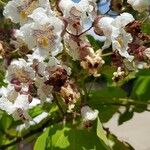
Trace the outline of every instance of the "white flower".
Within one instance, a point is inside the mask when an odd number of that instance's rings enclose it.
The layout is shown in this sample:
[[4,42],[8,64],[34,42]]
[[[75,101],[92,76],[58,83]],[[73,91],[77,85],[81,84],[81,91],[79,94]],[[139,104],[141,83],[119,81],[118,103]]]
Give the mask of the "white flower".
[[38,54],[42,55],[42,57],[46,57],[49,55],[50,51],[52,55],[56,55],[61,52],[62,48],[61,39],[61,34],[64,28],[64,24],[63,23],[58,17],[52,16],[47,15],[45,10],[42,8],[37,8],[37,9],[33,11],[33,13],[29,16],[32,20],[31,22],[26,24],[20,28],[21,29],[16,32],[16,37],[19,38],[20,38],[27,44],[29,49],[34,49],[35,53],[35,55],[39,55]]
[[34,71],[30,66],[30,64],[29,64],[23,59],[18,59],[20,60],[15,60],[11,62],[10,67],[9,65],[8,70],[6,76],[7,80],[10,82],[14,79],[19,81],[20,82],[25,83],[29,81],[30,80],[34,80],[35,76],[35,72]]
[[123,12],[125,13],[123,13],[116,17],[112,23],[112,25],[118,28],[124,28],[126,25],[135,20],[133,16],[129,13]]
[[23,24],[27,22],[28,20],[28,15],[30,15],[33,11],[34,10],[39,7],[42,7],[47,10],[50,11],[50,5],[49,0],[11,0],[13,1],[9,1],[7,5],[4,7],[4,11],[3,13],[6,18],[10,18],[14,23],[19,23]]
[[62,11],[64,16],[67,20],[69,24],[68,25],[68,31],[69,29],[72,33],[76,34],[78,31],[78,33],[82,31],[85,24],[88,20],[89,19],[93,21],[95,16],[96,10],[96,5],[95,1],[87,0],[81,0],[80,2],[76,3],[71,0],[61,0],[59,4],[59,6],[61,10]]
[[33,52],[34,53],[30,54],[27,55],[28,59],[29,62],[33,62],[34,59],[35,61],[35,59],[39,61],[37,62],[42,62],[43,61],[47,58],[49,57],[49,51],[48,50],[43,48],[44,49],[37,47],[39,48],[35,48],[34,47]]
[[130,61],[131,61],[135,58],[133,57],[135,56],[129,55],[128,51],[127,51],[129,47],[128,48],[128,44],[132,42],[133,38],[132,38],[131,34],[128,33],[123,29],[121,30],[117,32],[117,31],[116,29],[113,33],[112,31],[112,38],[111,36],[112,40],[112,46],[114,51],[117,50],[121,56],[125,57],[126,58]]
[[41,99],[42,104],[44,102],[51,102],[53,98],[52,93],[52,86],[47,85],[43,82],[47,81],[45,79],[38,76],[37,75],[35,82],[35,84],[37,88],[37,96],[38,94],[40,101]]
[[72,39],[67,33],[64,39],[65,39],[66,48],[65,49],[67,53],[71,56],[73,60],[79,60],[79,46],[78,46],[76,41],[73,40],[75,39]]
[[137,69],[145,69],[149,68],[147,63],[142,61],[140,62],[135,62],[137,67]]
[[60,65],[60,61],[58,60],[54,57],[49,57],[48,60],[48,62],[40,61],[37,59],[32,60],[34,65],[34,60],[36,64],[37,62],[37,65],[36,70],[38,74],[48,79],[49,77],[49,70],[52,68]]
[[6,98],[8,97],[2,96],[0,99],[0,109],[1,109],[7,112],[8,114],[13,116],[14,118],[14,119],[18,120],[20,119],[24,121],[26,121],[30,119],[30,117],[27,112],[29,108],[29,106],[28,95],[22,95],[18,94],[17,98],[15,99],[14,100],[12,96],[12,100],[10,101]]
[[86,121],[84,122],[89,121],[94,121],[98,116],[98,110],[93,110],[88,106],[83,106],[81,109],[81,115],[83,119],[83,121]]
[[[35,84],[37,88],[37,94],[42,102],[48,101],[46,102],[51,102],[53,98],[52,95],[52,86],[48,85],[45,84],[45,80],[46,82],[49,78],[50,74],[50,70],[54,67],[55,67],[59,66],[60,62],[54,57],[49,57],[49,61],[47,62],[38,62],[38,60],[36,60],[38,64],[37,67],[37,72],[40,76],[37,75],[35,80]],[[34,64],[34,59],[33,62]],[[40,77],[41,76],[43,77]]]
[[114,20],[114,18],[108,17],[103,17],[99,20],[98,24],[99,28],[103,31],[104,35],[109,37],[111,35],[113,26],[112,24]]
[[123,72],[121,68],[122,67],[118,67],[117,71],[113,73],[113,75],[112,80],[119,79],[121,79],[125,74],[124,70]]
[[99,29],[103,31],[104,35],[106,36],[106,40],[102,49],[106,49],[107,48],[112,44],[113,51],[118,51],[120,55],[126,58],[130,61],[131,61],[135,58],[133,56],[129,55],[128,50],[128,44],[131,43],[133,38],[132,38],[131,34],[127,33],[124,28],[125,28],[126,25],[134,20],[133,16],[131,14],[127,13],[122,13],[121,15],[116,17],[115,19],[110,17],[104,17],[99,20],[98,25]]
[[147,9],[148,9],[148,6],[150,6],[150,0],[128,0],[127,2],[132,6],[134,10],[141,12],[142,12]]
[[146,57],[150,60],[150,48],[146,48],[148,49],[145,49],[144,53]]
[[2,96],[6,98],[11,102],[14,102],[14,99],[15,101],[18,96],[18,92],[16,92],[16,91],[13,84],[8,84],[7,88],[3,87],[1,88]]
[[42,112],[42,113],[34,118],[32,118],[34,119],[28,122],[28,126],[27,127],[25,123],[17,126],[16,130],[20,132],[24,129],[28,129],[30,126],[34,126],[34,125],[38,124],[43,120],[49,115],[47,112]]
[[133,71],[138,72],[140,68],[141,69],[145,69],[150,67],[149,66],[146,62],[140,61],[141,62],[137,61],[134,61],[130,62],[126,59],[125,58],[124,63],[126,67],[129,71]]
[[87,56],[83,58],[83,59],[80,63],[80,64],[84,69],[88,71],[89,74],[94,76],[95,77],[99,77],[100,75],[98,71],[98,69],[106,62],[102,59],[101,54],[101,50],[96,50],[98,51],[94,52],[93,48],[89,47],[88,49],[87,47],[88,52]]

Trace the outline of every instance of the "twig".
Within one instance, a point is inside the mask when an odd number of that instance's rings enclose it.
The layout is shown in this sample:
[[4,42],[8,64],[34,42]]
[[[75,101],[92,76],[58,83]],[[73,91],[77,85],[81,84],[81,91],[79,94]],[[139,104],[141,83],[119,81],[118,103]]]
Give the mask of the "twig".
[[113,52],[109,52],[111,53],[102,54],[101,56],[104,57],[109,56],[113,54]]
[[96,80],[96,79],[95,77],[92,83],[91,83],[87,93],[89,94],[87,95],[89,95],[95,82]]
[[58,98],[56,93],[53,93],[54,100],[62,114],[63,118],[65,116],[65,112],[64,111],[59,103]]
[[89,28],[78,35],[77,36],[79,37],[90,30],[91,28],[92,30],[93,25],[93,23]]

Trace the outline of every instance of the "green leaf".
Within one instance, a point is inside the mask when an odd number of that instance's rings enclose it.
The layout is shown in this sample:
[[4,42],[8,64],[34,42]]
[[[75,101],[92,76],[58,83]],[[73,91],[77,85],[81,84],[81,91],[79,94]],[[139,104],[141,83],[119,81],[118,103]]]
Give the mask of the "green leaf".
[[46,146],[47,136],[48,138],[49,132],[49,128],[47,129],[46,130],[41,136],[39,136],[34,146],[34,150],[45,150]]
[[133,117],[134,113],[132,109],[131,111],[130,108],[128,108],[124,111],[126,112],[121,113],[118,120],[118,124],[120,125],[124,123],[124,122],[129,120]]
[[17,145],[13,145],[13,146],[7,148],[7,150],[17,150]]
[[92,35],[87,35],[87,37],[90,43],[93,47],[95,51],[99,49],[103,46],[103,42],[99,42],[101,41],[95,39]]
[[134,148],[126,142],[123,142],[119,140],[116,136],[112,134],[108,134],[109,143],[110,143],[112,150],[134,150]]
[[108,65],[104,65],[101,70],[101,74],[105,76],[108,82],[110,83],[114,82],[112,81],[113,73],[117,70],[112,66]]
[[94,108],[99,110],[99,116],[102,122],[106,122],[110,119],[112,118],[112,117],[117,111],[119,107],[120,106],[114,104],[120,102],[119,99],[119,98],[123,98],[126,97],[127,93],[123,90],[119,88],[115,87],[107,87],[109,88],[105,88],[101,90],[93,91],[91,92],[90,97],[88,102],[90,106]]
[[104,147],[108,150],[110,150],[108,139],[107,140],[106,134],[103,128],[99,118],[97,120],[97,136],[101,139],[99,140],[103,143]]
[[139,71],[138,72],[136,75],[138,77],[143,76],[147,77],[145,76],[150,76],[150,70],[148,69],[143,69]]
[[119,108],[119,106],[109,105],[102,105],[104,106],[99,106],[97,107],[100,112],[99,116],[101,120],[101,122],[105,123],[109,121],[118,110]]
[[3,113],[3,115],[0,120],[0,129],[4,131],[8,131],[6,130],[11,126],[13,121],[12,118],[5,113]]
[[43,111],[43,110],[41,105],[37,105],[37,106],[29,110],[29,113],[32,118],[33,118],[42,113]]
[[[5,73],[1,70],[0,71],[0,87],[5,86],[6,86],[6,83],[4,81],[5,77]],[[0,65],[1,65],[1,64],[0,63]]]
[[145,101],[150,100],[150,91],[149,93],[150,85],[150,76],[139,76],[135,82],[133,88],[132,92],[132,96],[130,97],[134,97],[133,98],[138,100]]
[[99,140],[95,132],[86,130],[84,129],[78,129],[75,127],[71,127],[67,126],[63,127],[60,125],[56,125],[46,129],[46,130],[37,140],[34,147],[34,150],[72,150],[106,150]]
[[150,20],[148,18],[147,21],[145,21],[142,25],[142,32],[149,34],[150,34]]
[[127,93],[123,90],[121,88],[115,87],[109,87],[105,88],[101,90],[93,91],[90,93],[90,97],[91,103],[94,102],[101,104],[100,103],[108,102],[112,102],[112,100],[117,100],[118,98],[122,98],[126,97]]

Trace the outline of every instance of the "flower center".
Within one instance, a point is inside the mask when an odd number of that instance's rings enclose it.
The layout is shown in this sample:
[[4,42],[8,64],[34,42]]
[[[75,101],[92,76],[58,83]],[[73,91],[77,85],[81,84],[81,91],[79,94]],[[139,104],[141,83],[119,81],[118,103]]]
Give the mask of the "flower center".
[[54,43],[54,42],[57,37],[54,33],[54,27],[52,26],[50,26],[47,24],[42,26],[40,27],[42,28],[34,30],[33,33],[34,31],[34,36],[36,36],[37,44],[38,42],[39,46],[46,48],[50,45]]
[[22,69],[21,70],[17,70],[15,73],[15,77],[18,79],[19,79],[20,82],[24,82],[25,83],[29,80],[28,73],[29,72],[27,72]]
[[35,8],[37,8],[38,4],[38,1],[36,0],[22,0],[21,3],[17,8],[20,15],[22,19],[27,19],[27,16],[32,13]]
[[123,38],[121,36],[117,38],[117,40],[119,44],[120,47],[123,47],[124,43]]
[[71,16],[80,18],[82,14],[82,12],[75,7],[72,7],[70,11],[70,14]]

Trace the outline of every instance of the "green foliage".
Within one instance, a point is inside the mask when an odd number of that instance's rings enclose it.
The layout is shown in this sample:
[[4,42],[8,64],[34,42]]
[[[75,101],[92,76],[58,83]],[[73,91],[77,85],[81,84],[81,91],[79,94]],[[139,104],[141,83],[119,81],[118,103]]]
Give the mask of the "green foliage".
[[5,74],[4,72],[0,70],[0,87],[5,86],[6,86],[6,83],[4,82]]
[[[49,116],[43,120],[40,124],[36,124],[27,129],[25,129],[21,132],[16,132],[16,127],[23,123],[20,121],[15,121],[3,111],[0,111],[0,150],[2,145],[8,144],[16,140],[23,138],[28,142],[37,138],[34,146],[34,150],[132,150],[133,148],[127,143],[122,142],[114,135],[107,130],[108,129],[103,128],[103,124],[111,119],[114,114],[118,112],[121,106],[123,106],[125,111],[123,112],[119,112],[119,116],[118,123],[120,125],[129,120],[133,118],[134,112],[142,112],[147,110],[147,106],[150,101],[150,70],[142,70],[137,73],[134,72],[129,74],[125,79],[120,82],[114,84],[112,80],[113,74],[117,69],[111,65],[111,54],[102,58],[105,60],[105,64],[100,68],[101,76],[96,79],[96,82],[102,81],[102,86],[98,83],[100,86],[100,90],[94,90],[88,91],[85,84],[88,82],[93,82],[94,77],[89,77],[87,72],[85,70],[81,70],[80,61],[73,61],[71,57],[64,53],[62,57],[65,61],[64,61],[69,67],[73,68],[72,71],[71,78],[74,78],[80,88],[80,92],[82,96],[82,100],[78,102],[76,106],[80,109],[75,113],[80,114],[81,101],[85,99],[84,104],[87,104],[94,109],[99,110],[99,117],[96,125],[93,123],[91,128],[85,129],[82,124],[83,122],[79,125],[73,124],[72,123],[68,125],[68,122],[77,114],[72,114],[66,115],[66,106],[62,100],[63,99],[58,100],[59,106],[54,101],[52,104],[46,103],[37,106],[28,111],[32,118],[36,117],[45,111],[49,113]],[[149,18],[145,18],[147,14],[145,13],[139,14],[135,11],[129,7],[125,9],[134,15],[139,20],[143,21],[142,26],[142,33],[150,34]],[[20,26],[15,24],[14,24],[7,19],[4,19],[2,13],[3,6],[1,4],[0,9],[0,17],[1,21],[0,24],[0,28],[7,30]],[[104,43],[96,39],[91,35],[87,35],[87,38],[94,50],[95,51],[101,48]],[[131,79],[135,79],[134,83],[130,86],[132,90],[129,89],[130,95],[124,90],[120,87],[129,81],[131,81]],[[5,69],[1,68],[0,71],[0,87],[7,85],[4,81],[5,77]],[[15,141],[7,150],[13,150],[17,149]],[[56,5],[56,0],[51,0],[52,8],[53,10]],[[104,51],[104,55],[112,51],[111,47]],[[67,122],[65,126],[62,125],[63,119],[66,118]],[[65,113],[62,113],[59,109],[61,106]],[[18,58],[19,56],[14,53],[14,58]],[[3,2],[7,2],[9,0],[3,0]],[[145,43],[146,47],[150,43]],[[125,7],[128,5],[126,3]],[[2,62],[0,64],[2,67]],[[60,56],[57,57],[61,57],[61,53]]]
[[89,131],[85,129],[79,129],[75,127],[71,126],[67,126],[63,127],[62,125],[55,125],[46,129],[44,132],[37,140],[34,147],[34,150],[55,150],[76,150],[106,150],[101,143],[98,138],[95,132],[91,130]]
[[138,73],[137,74],[137,78],[133,86],[132,95],[131,97],[135,99],[135,100],[148,101],[150,100],[150,91],[149,93],[150,85],[150,70],[142,70]]
[[128,106],[124,112],[120,114],[118,121],[119,126],[120,125],[124,123],[124,122],[129,120],[133,117],[134,113],[133,110],[130,110],[130,106],[129,108]]
[[111,146],[111,149],[114,150],[134,150],[133,146],[132,148],[128,143],[125,143],[119,140],[115,135],[111,134],[108,135],[109,142]]
[[90,43],[93,47],[95,51],[99,49],[103,46],[103,42],[100,41],[95,39],[92,35],[87,35],[87,37]]
[[118,111],[119,107],[118,103],[119,104],[121,104],[120,100],[118,99],[126,97],[126,95],[127,93],[123,90],[119,88],[115,87],[107,87],[109,88],[105,88],[101,90],[91,92],[89,102],[90,106],[92,106],[94,108],[99,110],[100,112],[99,116],[102,122],[106,122]]
[[35,117],[43,112],[42,106],[40,105],[38,105],[32,109],[29,110],[29,114],[34,118]]
[[110,150],[109,142],[106,136],[106,133],[103,128],[99,118],[97,120],[97,135],[100,139],[100,140],[106,149]]
[[13,119],[5,113],[4,113],[1,118],[0,121],[0,129],[4,131],[7,131],[11,126],[12,125]]
[[150,35],[150,29],[149,20],[147,21],[145,23],[144,22],[142,26],[142,30],[145,34],[146,33]]
[[107,138],[106,135],[106,134],[103,129],[99,119],[98,118],[97,125],[97,136],[93,129],[88,130],[86,129],[81,129],[80,127],[72,126],[69,125],[63,126],[60,124],[52,126],[46,129],[45,130],[38,138],[36,141],[34,148],[34,150],[130,150],[128,149],[132,150],[131,146],[130,146],[126,143],[124,143],[118,140],[114,135],[109,133]]

